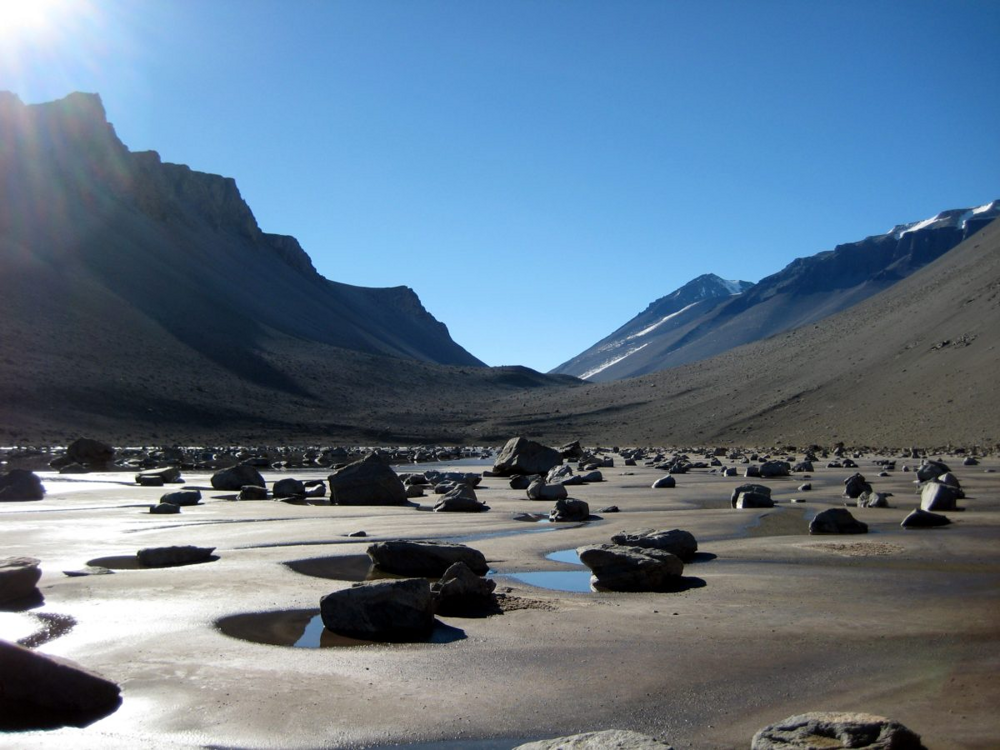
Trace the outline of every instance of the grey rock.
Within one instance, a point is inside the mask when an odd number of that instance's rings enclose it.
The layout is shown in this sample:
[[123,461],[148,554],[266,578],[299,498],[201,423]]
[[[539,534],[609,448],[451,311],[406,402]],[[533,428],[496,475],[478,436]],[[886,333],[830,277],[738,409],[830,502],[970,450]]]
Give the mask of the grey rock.
[[651,486],[652,489],[676,488],[676,481],[673,476],[667,475],[656,480]]
[[577,550],[582,563],[592,570],[593,575],[591,581],[596,588],[614,591],[654,591],[670,587],[683,572],[683,562],[673,554],[655,549],[643,549],[608,544],[604,545],[583,547]]
[[264,479],[254,467],[244,464],[240,464],[217,472],[211,477],[211,485],[215,490],[226,491],[239,491],[245,486],[250,485],[262,487],[266,486]]
[[943,462],[931,460],[924,460],[921,465],[916,469],[917,480],[923,482],[932,480],[950,471],[949,467]]
[[651,736],[628,730],[604,730],[526,743],[517,746],[514,750],[673,750],[672,746]]
[[534,479],[532,476],[526,475],[516,475],[510,478],[509,485],[511,489],[519,490],[523,490],[528,488]]
[[558,451],[522,437],[517,437],[509,440],[496,458],[493,468],[493,474],[497,476],[508,476],[516,474],[546,474],[552,468],[562,463],[563,459]]
[[963,466],[975,466],[979,465],[979,461],[974,457],[970,456],[963,459]]
[[104,442],[88,438],[79,438],[68,445],[66,455],[70,462],[91,465],[103,465],[112,461],[115,455],[114,448]]
[[951,523],[950,519],[943,515],[919,509],[916,509],[906,516],[901,523],[902,528],[928,528],[944,526]]
[[305,487],[302,481],[291,477],[287,477],[277,481],[273,485],[271,491],[274,498],[299,497],[305,496]]
[[11,501],[33,501],[43,499],[45,491],[40,479],[35,473],[22,469],[12,469],[5,472],[0,473],[0,501],[4,502]]
[[136,482],[139,486],[148,487],[161,487],[165,485],[165,482],[163,478],[159,476],[148,476],[136,475]]
[[960,490],[948,485],[933,481],[925,483],[921,491],[921,500],[920,509],[927,511],[955,511],[960,494]]
[[872,492],[872,487],[866,480],[864,476],[859,473],[856,473],[844,480],[845,489],[844,494],[847,498],[856,499],[864,493],[868,493]]
[[0,603],[22,599],[35,593],[37,584],[41,576],[40,560],[32,557],[19,556],[13,557],[0,558]]
[[761,476],[759,466],[755,464],[752,464],[747,466],[744,473],[744,477],[749,478],[760,478]]
[[554,508],[550,513],[550,521],[555,522],[576,522],[585,521],[590,517],[589,504],[581,500],[570,498],[557,500]]
[[216,548],[212,547],[205,548],[187,545],[188,546],[176,546],[149,548],[140,549],[137,553],[137,559],[143,566],[154,568],[169,567],[207,562]]
[[246,485],[239,490],[238,500],[244,501],[267,500],[269,496],[268,491],[265,486],[251,485]]
[[602,472],[598,470],[593,470],[579,476],[583,483],[595,483],[604,481]]
[[160,478],[165,483],[179,483],[183,481],[181,471],[177,466],[167,466],[150,470],[143,470],[135,475],[135,479],[136,483],[142,485],[144,479]]
[[890,508],[888,498],[893,496],[893,493],[887,492],[878,492],[870,490],[861,494],[857,499],[857,507],[862,508]]
[[162,504],[171,504],[177,506],[191,506],[196,505],[202,501],[202,495],[200,490],[185,490],[166,493],[162,495],[159,502]]
[[410,499],[425,497],[424,488],[427,485],[413,484],[405,484],[406,498]]
[[427,639],[434,626],[433,600],[429,581],[418,578],[401,580],[377,581],[356,584],[349,588],[326,595],[320,601],[321,618],[326,628],[341,635],[358,639],[380,641],[417,641]]
[[392,469],[372,453],[363,458],[340,469],[328,477],[331,503],[342,505],[402,505],[407,503],[406,490],[402,482]]
[[855,519],[846,508],[831,508],[818,513],[809,525],[809,534],[859,534],[868,532],[868,525]]
[[800,473],[810,473],[814,471],[814,464],[810,461],[805,461],[797,463],[793,468],[793,471]]
[[367,554],[377,568],[383,571],[408,576],[418,576],[439,578],[454,563],[463,562],[476,574],[485,575],[489,569],[483,554],[477,550],[461,544],[426,540],[393,540],[374,543],[368,547]]
[[734,507],[738,509],[749,509],[774,508],[774,502],[770,495],[766,495],[756,492],[741,492],[737,498]]
[[363,538],[367,537],[367,533],[363,529],[358,531],[352,532],[347,535],[350,538]]
[[767,461],[759,466],[759,476],[765,478],[785,476],[789,476],[790,472],[790,466],[788,462],[784,461]]
[[461,561],[450,566],[436,583],[431,587],[436,603],[438,611],[482,605],[490,601],[496,586],[496,581],[478,575]]
[[581,445],[579,440],[564,445],[557,449],[561,456],[566,459],[580,459],[584,454],[584,450]]
[[466,485],[460,485],[443,496],[434,507],[434,512],[483,512],[490,508],[479,501],[474,490]]
[[621,532],[611,537],[612,544],[629,547],[657,549],[672,553],[684,562],[689,564],[694,558],[698,549],[698,545],[694,535],[687,531],[678,529],[666,530],[659,530],[648,529],[635,532]]
[[885,717],[861,713],[813,712],[792,716],[759,730],[752,739],[751,750],[808,750],[848,748],[856,750],[925,750],[919,736],[901,724]]
[[568,498],[568,492],[563,484],[546,484],[545,479],[539,478],[530,484],[527,490],[527,497],[532,500],[553,501]]
[[732,490],[731,497],[731,507],[736,508],[739,495],[745,493],[751,493],[764,495],[770,499],[771,493],[771,489],[765,485],[749,483],[739,485]]
[[617,505],[612,505],[610,506],[606,506],[598,509],[597,513],[617,513],[621,511]]
[[550,469],[545,478],[546,483],[551,483],[562,482],[574,476],[573,468],[567,464],[561,464]]
[[8,703],[43,719],[66,720],[70,723],[85,724],[110,713],[120,705],[120,689],[116,684],[68,659],[47,655],[0,639],[0,694]]
[[152,514],[178,514],[182,511],[180,505],[160,501],[162,502],[159,504],[150,506],[149,511]]

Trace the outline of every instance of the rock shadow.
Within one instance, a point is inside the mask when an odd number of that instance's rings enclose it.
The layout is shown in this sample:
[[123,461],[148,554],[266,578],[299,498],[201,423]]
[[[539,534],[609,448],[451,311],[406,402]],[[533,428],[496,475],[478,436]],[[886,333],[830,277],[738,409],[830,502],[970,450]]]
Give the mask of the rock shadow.
[[10,732],[52,730],[68,727],[82,728],[90,725],[114,713],[121,706],[122,700],[120,696],[115,702],[99,712],[76,712],[47,709],[23,702],[0,699],[0,732]]
[[23,612],[43,606],[45,603],[44,595],[36,588],[33,592],[23,597],[5,602],[0,605],[0,611],[5,612]]
[[113,570],[155,570],[184,567],[218,561],[221,557],[213,554],[202,560],[166,566],[147,566],[142,564],[135,555],[106,556],[97,558],[87,561],[86,565],[90,567],[101,567]]

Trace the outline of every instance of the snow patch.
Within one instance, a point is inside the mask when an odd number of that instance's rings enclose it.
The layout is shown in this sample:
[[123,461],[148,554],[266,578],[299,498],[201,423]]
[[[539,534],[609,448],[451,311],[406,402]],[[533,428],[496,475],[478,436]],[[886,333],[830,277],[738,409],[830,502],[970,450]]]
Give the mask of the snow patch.
[[664,317],[655,323],[637,332],[626,337],[626,341],[635,339],[648,334],[669,320],[678,316],[697,304],[699,302],[695,302],[684,307],[680,310]]
[[623,360],[632,354],[639,351],[649,345],[649,341],[637,347],[632,349],[621,355],[606,361],[597,367],[586,372],[579,377],[585,380],[594,376]]

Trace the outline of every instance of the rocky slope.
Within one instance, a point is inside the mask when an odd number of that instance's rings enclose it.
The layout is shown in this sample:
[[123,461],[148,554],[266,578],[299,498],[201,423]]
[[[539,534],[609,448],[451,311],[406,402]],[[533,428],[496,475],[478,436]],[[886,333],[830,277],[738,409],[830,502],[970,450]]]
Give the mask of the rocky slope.
[[[738,296],[720,295],[654,320],[655,327],[650,327],[650,312],[661,300],[607,338],[552,371],[598,382],[636,376],[711,357],[734,347],[815,322],[881,292],[937,258],[1000,216],[1000,200],[976,208],[948,210],[924,221],[896,226],[884,234],[837,246],[834,250],[795,260],[782,270],[743,290]],[[690,283],[698,284],[703,276]]]

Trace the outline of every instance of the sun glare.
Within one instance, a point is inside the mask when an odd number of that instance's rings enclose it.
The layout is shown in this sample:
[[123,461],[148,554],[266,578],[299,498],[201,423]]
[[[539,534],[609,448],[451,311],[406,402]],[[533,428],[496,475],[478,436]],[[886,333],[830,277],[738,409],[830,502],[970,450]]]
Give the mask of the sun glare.
[[45,32],[58,24],[62,17],[74,11],[72,0],[0,0],[0,38],[11,38],[29,34],[34,35]]

